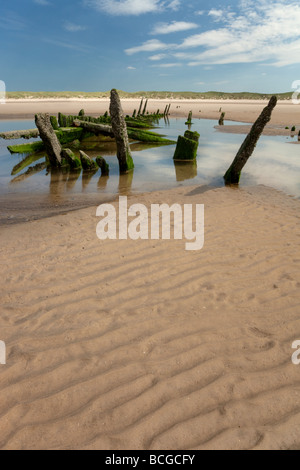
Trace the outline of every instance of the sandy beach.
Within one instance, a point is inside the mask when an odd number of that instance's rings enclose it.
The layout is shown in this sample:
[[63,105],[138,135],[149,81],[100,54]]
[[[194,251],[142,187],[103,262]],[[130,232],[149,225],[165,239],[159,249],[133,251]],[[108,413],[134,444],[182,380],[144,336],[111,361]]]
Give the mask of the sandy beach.
[[300,338],[299,209],[300,202],[264,186],[244,189],[202,187],[182,188],[129,197],[129,203],[188,203],[205,205],[205,246],[200,252],[186,252],[182,240],[130,241],[100,241],[96,236],[96,207],[24,224],[1,228],[0,238],[1,266],[1,338],[7,344],[7,366],[0,366],[0,449],[13,449],[296,449],[300,448],[300,406],[299,367],[292,364],[292,342]]
[[[220,107],[226,113],[225,120],[249,123],[253,123],[257,118],[265,105],[267,105],[267,101],[246,100],[155,100],[149,99],[147,108],[150,113],[157,111],[159,109],[162,113],[166,105],[171,103],[170,113],[170,117],[187,117],[190,109],[193,113],[194,118],[199,118],[212,119],[218,121],[220,114]],[[56,114],[60,112],[67,114],[77,114],[82,107],[88,115],[97,116],[105,113],[109,108],[109,99],[100,99],[96,100],[88,99],[83,100],[77,99],[73,99],[39,100],[29,99],[27,100],[7,100],[6,104],[0,105],[0,119],[34,119],[34,115],[39,112],[48,112],[52,114]],[[296,126],[300,126],[299,117],[299,107],[290,101],[279,101],[276,108],[273,113],[270,125],[282,128]],[[125,114],[132,114],[134,110],[139,108],[140,100],[122,99],[122,106]]]
[[[205,204],[205,244],[201,251],[185,251],[185,240],[99,240],[96,235],[96,206],[24,223],[0,227],[0,266],[0,341],[6,341],[7,365],[0,365],[0,449],[89,449],[118,450],[122,449],[173,450],[222,449],[300,449],[300,367],[292,363],[292,343],[300,338],[300,293],[299,217],[300,201],[265,186],[238,188],[198,186],[181,187],[128,197],[128,204],[140,203],[150,209],[150,204]],[[266,103],[260,102],[181,102],[171,103],[171,117],[183,117],[192,109],[195,117],[218,119],[220,107],[226,112],[226,119],[253,123]],[[87,113],[98,115],[109,109],[106,100],[74,102],[11,102],[0,106],[1,119],[26,119],[40,111],[74,113],[84,107]],[[271,123],[272,127],[299,126],[299,107],[285,102],[278,104]],[[122,100],[125,113],[131,113],[139,102]],[[165,103],[149,101],[149,112],[163,108]],[[118,199],[113,202],[117,210]]]

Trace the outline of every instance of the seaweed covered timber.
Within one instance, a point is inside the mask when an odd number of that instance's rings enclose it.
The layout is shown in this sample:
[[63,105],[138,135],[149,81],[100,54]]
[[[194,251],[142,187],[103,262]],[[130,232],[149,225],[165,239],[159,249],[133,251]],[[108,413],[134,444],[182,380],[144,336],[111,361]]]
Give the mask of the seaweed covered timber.
[[[103,157],[99,156],[93,159],[83,151],[87,140],[92,137],[99,136],[101,142],[111,142],[115,141],[120,175],[129,174],[127,178],[132,178],[134,164],[130,149],[129,140],[142,144],[147,143],[151,145],[172,145],[176,143],[155,132],[150,131],[163,116],[167,120],[171,105],[166,106],[163,115],[158,111],[152,114],[146,113],[148,101],[141,100],[138,112],[134,109],[133,116],[124,116],[117,90],[111,90],[110,115],[106,112],[103,116],[96,118],[85,115],[82,109],[77,116],[67,116],[59,113],[57,118],[48,114],[38,114],[35,118],[37,128],[25,131],[12,131],[0,134],[0,138],[9,139],[23,138],[27,139],[41,137],[40,141],[8,146],[9,152],[26,154],[23,160],[13,168],[12,175],[16,175],[31,164],[41,159],[44,155],[38,152],[46,152],[46,160],[44,164],[37,164],[23,175],[27,177],[35,171],[39,171],[45,167],[58,170],[79,172],[89,172],[89,177],[100,168],[102,176],[109,177],[109,166]],[[254,124],[231,165],[223,178],[226,185],[238,185],[243,168],[252,154],[265,127],[271,119],[272,113],[277,104],[277,97],[273,96]],[[197,132],[191,132],[192,120],[192,112],[190,112],[186,124],[188,128],[183,137],[179,135],[173,158],[175,164],[177,181],[182,181],[183,166],[190,169],[191,178],[197,175],[197,165],[196,161],[200,136]],[[219,124],[224,124],[225,112],[221,112]]]
[[[97,118],[85,115],[84,110],[80,110],[77,116],[67,115],[58,112],[58,117],[42,113],[35,116],[36,129],[21,131],[13,131],[1,133],[0,137],[8,140],[22,138],[27,139],[40,137],[42,140],[16,145],[9,145],[8,150],[12,153],[27,154],[26,158],[13,170],[14,174],[27,166],[35,160],[35,153],[45,151],[47,166],[51,168],[68,168],[72,170],[83,169],[93,171],[100,167],[103,174],[107,175],[109,171],[108,163],[100,156],[93,160],[81,150],[81,143],[86,139],[97,136],[102,140],[115,140],[117,147],[117,155],[119,163],[120,174],[130,172],[134,167],[128,140],[157,145],[168,145],[176,143],[159,134],[148,130],[153,128],[160,118],[167,117],[171,106],[167,106],[163,114],[159,112],[152,114],[147,113],[147,102],[142,101],[138,112],[134,111],[133,116],[124,116],[117,90],[111,90],[110,115],[106,112],[103,116]],[[79,157],[75,154],[81,153]]]

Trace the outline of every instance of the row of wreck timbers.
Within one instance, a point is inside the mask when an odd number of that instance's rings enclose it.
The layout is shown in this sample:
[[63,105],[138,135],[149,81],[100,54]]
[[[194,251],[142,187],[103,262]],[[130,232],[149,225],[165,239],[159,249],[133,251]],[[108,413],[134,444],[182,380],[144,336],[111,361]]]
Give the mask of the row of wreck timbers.
[[[83,109],[77,117],[60,115],[58,120],[48,114],[36,114],[35,119],[37,129],[31,132],[23,131],[22,137],[40,137],[42,141],[33,143],[37,150],[43,148],[46,152],[50,168],[68,167],[75,170],[80,169],[94,171],[100,167],[103,176],[109,175],[109,167],[104,158],[100,156],[95,159],[90,158],[87,154],[78,148],[80,157],[76,156],[73,150],[66,148],[63,136],[69,134],[71,138],[85,135],[101,135],[115,139],[117,150],[120,174],[128,173],[134,169],[134,164],[130,150],[129,139],[135,139],[139,141],[148,141],[161,144],[174,144],[175,142],[165,139],[158,134],[145,130],[153,126],[153,121],[168,116],[170,106],[166,107],[164,114],[160,115],[159,110],[154,114],[145,114],[147,101],[142,112],[143,99],[138,113],[134,112],[132,118],[124,116],[119,96],[116,90],[112,89],[110,95],[110,106],[109,110],[110,116],[106,113],[102,118],[85,117]],[[232,164],[224,176],[225,184],[239,184],[241,171],[254,150],[259,139],[266,125],[270,121],[272,113],[277,103],[277,99],[274,95],[252,127],[250,132],[243,143]],[[189,128],[183,136],[179,136],[173,159],[179,162],[192,161],[196,159],[200,136],[197,132],[193,132]],[[0,137],[9,138],[16,138],[16,133],[11,132],[11,137],[2,135]]]

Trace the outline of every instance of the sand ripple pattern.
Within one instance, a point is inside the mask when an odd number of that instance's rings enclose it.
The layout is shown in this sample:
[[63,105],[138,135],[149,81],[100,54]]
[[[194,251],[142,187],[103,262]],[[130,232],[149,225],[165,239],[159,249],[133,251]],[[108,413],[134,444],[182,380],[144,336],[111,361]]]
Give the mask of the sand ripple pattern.
[[160,202],[205,203],[205,248],[198,252],[185,252],[184,241],[98,241],[95,232],[96,225],[95,208],[22,225],[4,228],[0,233],[1,270],[0,283],[1,287],[0,338],[7,343],[7,366],[0,366],[0,449],[300,449],[300,368],[291,364],[292,342],[300,337],[300,299],[299,202],[268,189],[251,190],[180,188],[171,191],[133,197],[129,201],[147,204]]

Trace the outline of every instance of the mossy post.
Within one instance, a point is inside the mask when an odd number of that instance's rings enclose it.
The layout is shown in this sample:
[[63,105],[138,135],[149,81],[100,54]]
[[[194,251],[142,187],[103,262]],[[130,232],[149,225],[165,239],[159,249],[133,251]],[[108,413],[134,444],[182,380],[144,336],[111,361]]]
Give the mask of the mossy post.
[[198,148],[200,135],[196,132],[186,131],[183,137],[179,135],[173,159],[180,162],[185,161],[192,161],[196,159],[197,155],[197,150]]
[[232,164],[224,176],[225,183],[226,185],[235,184],[239,184],[242,169],[245,165],[252,154],[263,131],[268,122],[271,120],[272,113],[277,103],[277,97],[273,96],[270,100],[268,106],[264,108],[261,114],[257,120],[253,125],[250,132],[243,143]]
[[97,164],[101,170],[101,175],[104,176],[109,176],[109,166],[105,159],[101,156],[99,156],[96,158],[96,162]]
[[128,137],[126,124],[120,100],[117,90],[113,89],[112,88],[110,96],[110,111],[112,128],[115,138],[117,146],[117,156],[119,163],[120,174],[126,173],[134,168],[133,160],[131,154]]
[[190,111],[186,122],[185,124],[187,125],[191,125],[192,123],[192,111]]
[[225,112],[222,112],[220,116],[219,123],[220,126],[223,126],[224,124]]
[[57,116],[50,116],[50,120],[52,127],[54,130],[58,130],[59,128],[58,121],[56,117]]
[[62,151],[61,145],[59,141],[51,124],[50,116],[47,112],[46,114],[40,113],[35,116],[35,122],[37,127],[39,131],[40,136],[44,144],[50,163],[52,167],[56,167],[61,166],[61,149]]
[[64,161],[69,165],[71,169],[73,169],[77,170],[82,168],[82,166],[80,158],[75,156],[75,154],[69,149],[63,149],[61,153],[62,160],[66,160]]
[[80,158],[83,170],[88,171],[96,171],[98,168],[98,166],[96,162],[92,159],[84,152],[80,150]]

